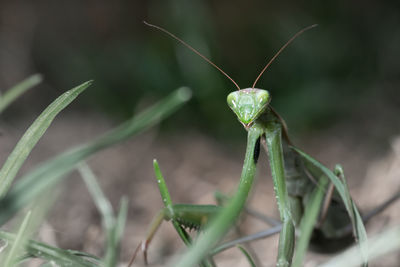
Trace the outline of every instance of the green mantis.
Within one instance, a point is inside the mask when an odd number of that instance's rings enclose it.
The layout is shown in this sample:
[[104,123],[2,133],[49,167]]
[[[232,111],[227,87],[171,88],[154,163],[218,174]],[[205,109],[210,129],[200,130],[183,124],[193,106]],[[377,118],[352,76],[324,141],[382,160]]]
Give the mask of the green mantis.
[[[294,147],[290,141],[285,122],[270,105],[271,97],[268,91],[255,88],[258,80],[275,58],[298,36],[317,25],[309,26],[296,34],[282,47],[263,69],[251,87],[242,90],[233,79],[203,55],[180,39],[162,28],[144,22],[149,26],[161,30],[179,41],[216,68],[234,83],[238,90],[228,94],[227,103],[247,132],[247,147],[240,181],[236,192],[224,208],[213,206],[177,205],[172,204],[157,163],[155,161],[155,170],[165,207],[157,216],[152,224],[146,241],[142,243],[142,249],[144,253],[156,230],[163,219],[171,220],[182,239],[191,249],[173,266],[192,266],[196,264],[203,266],[215,266],[210,254],[212,250],[235,223],[244,207],[253,183],[261,145],[267,153],[273,180],[275,194],[282,224],[279,240],[277,261],[276,266],[280,267],[291,266],[295,248],[295,231],[301,227],[303,233],[310,232],[305,238],[305,244],[311,237],[311,231],[306,231],[315,225],[315,232],[321,237],[327,239],[340,239],[350,232],[343,229],[352,224],[355,237],[360,242],[364,259],[366,263],[366,236],[364,226],[358,211],[348,192],[341,167],[337,166],[333,172],[300,150]],[[300,225],[308,204],[319,192],[324,193],[317,206],[319,211],[310,225]],[[193,228],[204,228],[204,231],[193,243],[184,227]]]

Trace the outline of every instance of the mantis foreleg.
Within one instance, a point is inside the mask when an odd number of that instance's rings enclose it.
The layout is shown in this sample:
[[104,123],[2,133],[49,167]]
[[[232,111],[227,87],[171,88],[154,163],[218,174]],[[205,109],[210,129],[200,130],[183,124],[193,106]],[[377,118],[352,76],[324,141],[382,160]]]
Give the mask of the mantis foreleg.
[[255,125],[248,132],[248,140],[245,158],[240,182],[236,193],[230,201],[215,218],[205,230],[204,235],[200,236],[198,240],[193,245],[193,246],[182,258],[175,266],[180,267],[193,266],[199,262],[203,258],[207,255],[208,251],[214,247],[226,233],[229,229],[236,221],[245,203],[254,179],[256,168],[256,163],[258,156],[256,148],[259,146],[259,139],[263,132],[262,127]]
[[[148,247],[160,225],[164,220],[171,221],[182,240],[187,246],[191,244],[191,238],[184,228],[200,230],[208,221],[211,218],[221,210],[221,207],[213,205],[202,205],[180,204],[173,204],[166,184],[157,161],[155,159],[153,163],[159,189],[165,207],[159,211],[152,221],[146,235],[146,237],[137,247],[128,265],[130,267],[133,263],[140,248],[143,253],[146,266],[147,264],[147,251]],[[203,260],[200,266],[208,267],[209,266],[214,266],[211,260]]]
[[282,229],[280,234],[278,252],[278,260],[276,266],[282,267],[285,266],[290,266],[291,260],[293,255],[295,238],[295,227],[292,215],[290,201],[286,186],[284,170],[283,153],[281,141],[281,132],[282,134],[281,124],[271,121],[266,126],[265,138],[268,150],[270,164],[274,187],[282,224]]

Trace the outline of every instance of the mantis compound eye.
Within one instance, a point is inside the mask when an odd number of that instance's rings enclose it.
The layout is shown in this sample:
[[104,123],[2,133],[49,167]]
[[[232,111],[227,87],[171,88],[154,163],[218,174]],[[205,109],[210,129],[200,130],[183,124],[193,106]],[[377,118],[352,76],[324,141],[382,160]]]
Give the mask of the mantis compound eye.
[[227,99],[227,103],[237,116],[240,122],[246,126],[250,124],[265,110],[269,103],[271,98],[268,91],[260,89],[247,88],[242,90],[233,92],[228,95]]

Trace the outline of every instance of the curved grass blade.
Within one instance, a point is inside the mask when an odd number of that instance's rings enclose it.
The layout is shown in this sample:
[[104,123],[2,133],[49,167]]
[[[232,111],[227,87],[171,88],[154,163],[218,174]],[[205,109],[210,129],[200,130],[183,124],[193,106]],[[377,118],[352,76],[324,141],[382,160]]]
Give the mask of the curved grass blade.
[[[49,261],[52,261],[60,266],[66,266],[89,267],[96,267],[100,266],[97,263],[91,262],[79,256],[75,255],[70,251],[50,246],[46,244],[37,241],[29,240],[26,245],[26,249],[30,257],[39,258]],[[10,243],[14,243],[16,238],[15,234],[8,233],[4,231],[0,231],[0,239],[5,240]],[[96,257],[92,256],[90,257],[96,260]]]
[[104,229],[107,233],[111,231],[114,225],[114,213],[111,204],[104,194],[97,181],[95,175],[86,163],[82,162],[77,168],[89,191],[94,201],[94,202],[102,217]]
[[76,164],[97,152],[111,146],[145,130],[156,124],[168,116],[190,99],[191,94],[188,88],[183,87],[176,90],[163,100],[105,134],[92,141],[67,151],[49,160],[21,178],[9,192],[5,198],[0,201],[0,225],[4,224],[7,220],[23,207],[28,204],[38,195],[62,179],[62,177],[73,169]]
[[13,243],[4,262],[4,266],[9,267],[15,266],[15,261],[19,251],[23,249],[25,241],[26,241],[24,237],[28,224],[29,221],[31,217],[31,211],[28,211],[23,220],[17,234]]
[[318,171],[322,174],[328,177],[329,179],[334,185],[342,199],[344,203],[348,213],[353,225],[353,231],[357,242],[358,242],[362,259],[363,257],[364,266],[367,266],[368,258],[368,243],[367,236],[364,224],[357,208],[354,202],[351,197],[344,177],[339,177],[330,170],[315,159],[299,149],[294,147],[291,148],[302,157],[306,165],[310,170],[312,169]]
[[236,247],[243,253],[251,267],[256,267],[256,265],[250,254],[245,250],[245,248],[239,245]]
[[128,210],[129,206],[128,205],[128,198],[125,196],[121,197],[120,206],[119,212],[117,216],[116,221],[114,233],[114,243],[117,244],[119,243],[122,237],[124,231],[127,218]]
[[70,249],[68,249],[64,251],[66,251],[70,254],[78,257],[86,259],[88,261],[95,263],[99,265],[101,265],[101,259],[94,255],[81,251],[74,250]]
[[105,256],[103,260],[106,267],[111,267],[115,266],[116,262],[115,254],[118,249],[114,241],[114,230],[115,222],[114,213],[111,204],[105,196],[98,183],[95,175],[86,163],[82,162],[77,168],[87,187],[94,201],[97,208],[101,215],[102,219],[103,228],[105,232],[106,240],[106,249]]
[[78,170],[86,184],[89,191],[102,217],[103,225],[104,230],[107,238],[106,243],[106,250],[103,262],[105,267],[111,267],[116,266],[117,257],[119,249],[119,242],[124,228],[127,215],[128,203],[126,198],[121,199],[121,206],[119,214],[117,220],[114,216],[114,212],[112,208],[111,204],[102,191],[97,181],[96,177],[92,171],[86,163],[82,163],[78,166]]
[[64,109],[68,105],[93,82],[88,81],[64,93],[51,103],[37,118],[23,135],[7,159],[0,171],[0,199],[4,197],[9,189],[11,184],[20,168],[34,147],[50,125],[58,113]]
[[[48,211],[54,202],[54,200],[58,190],[54,190],[45,195],[42,195],[37,198],[30,204],[30,208],[28,212],[32,214],[29,219],[29,223],[21,224],[22,225],[27,225],[16,231],[21,232],[22,228],[25,228],[21,239],[17,238],[15,242],[8,247],[19,246],[15,253],[12,260],[10,260],[10,266],[19,266],[22,262],[31,258],[26,249],[27,240],[31,239],[32,235],[37,232],[37,231]],[[21,216],[27,216],[26,212],[22,212],[26,214],[21,214]],[[0,258],[0,262],[4,262],[1,260]]]
[[42,76],[39,74],[34,74],[16,85],[8,90],[6,92],[4,95],[0,95],[0,114],[3,111],[14,101],[21,95],[25,92],[38,84],[42,81]]

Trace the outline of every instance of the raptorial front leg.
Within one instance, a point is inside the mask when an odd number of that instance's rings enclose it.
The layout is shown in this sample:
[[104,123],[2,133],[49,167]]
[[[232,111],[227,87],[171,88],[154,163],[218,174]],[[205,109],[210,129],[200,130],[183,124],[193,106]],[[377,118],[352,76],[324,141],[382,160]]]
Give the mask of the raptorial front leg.
[[180,260],[175,266],[180,267],[194,266],[209,253],[209,252],[228,231],[238,218],[246,202],[249,193],[252,187],[256,169],[256,164],[258,157],[258,153],[259,139],[263,132],[263,128],[255,124],[248,131],[248,140],[245,158],[240,181],[236,193],[227,204],[210,223],[205,229],[204,235],[200,236],[190,249]]
[[295,239],[295,228],[293,223],[291,219],[290,218],[286,218],[282,223],[282,230],[280,234],[279,240],[278,253],[277,263],[276,266],[279,267],[289,267],[291,263],[293,256],[294,247]]
[[265,140],[267,145],[271,170],[278,207],[283,228],[280,234],[278,252],[278,257],[276,266],[281,267],[291,266],[295,241],[295,228],[291,208],[290,199],[287,191],[284,172],[284,166],[281,136],[282,129],[280,124],[274,122],[270,122],[266,126]]

